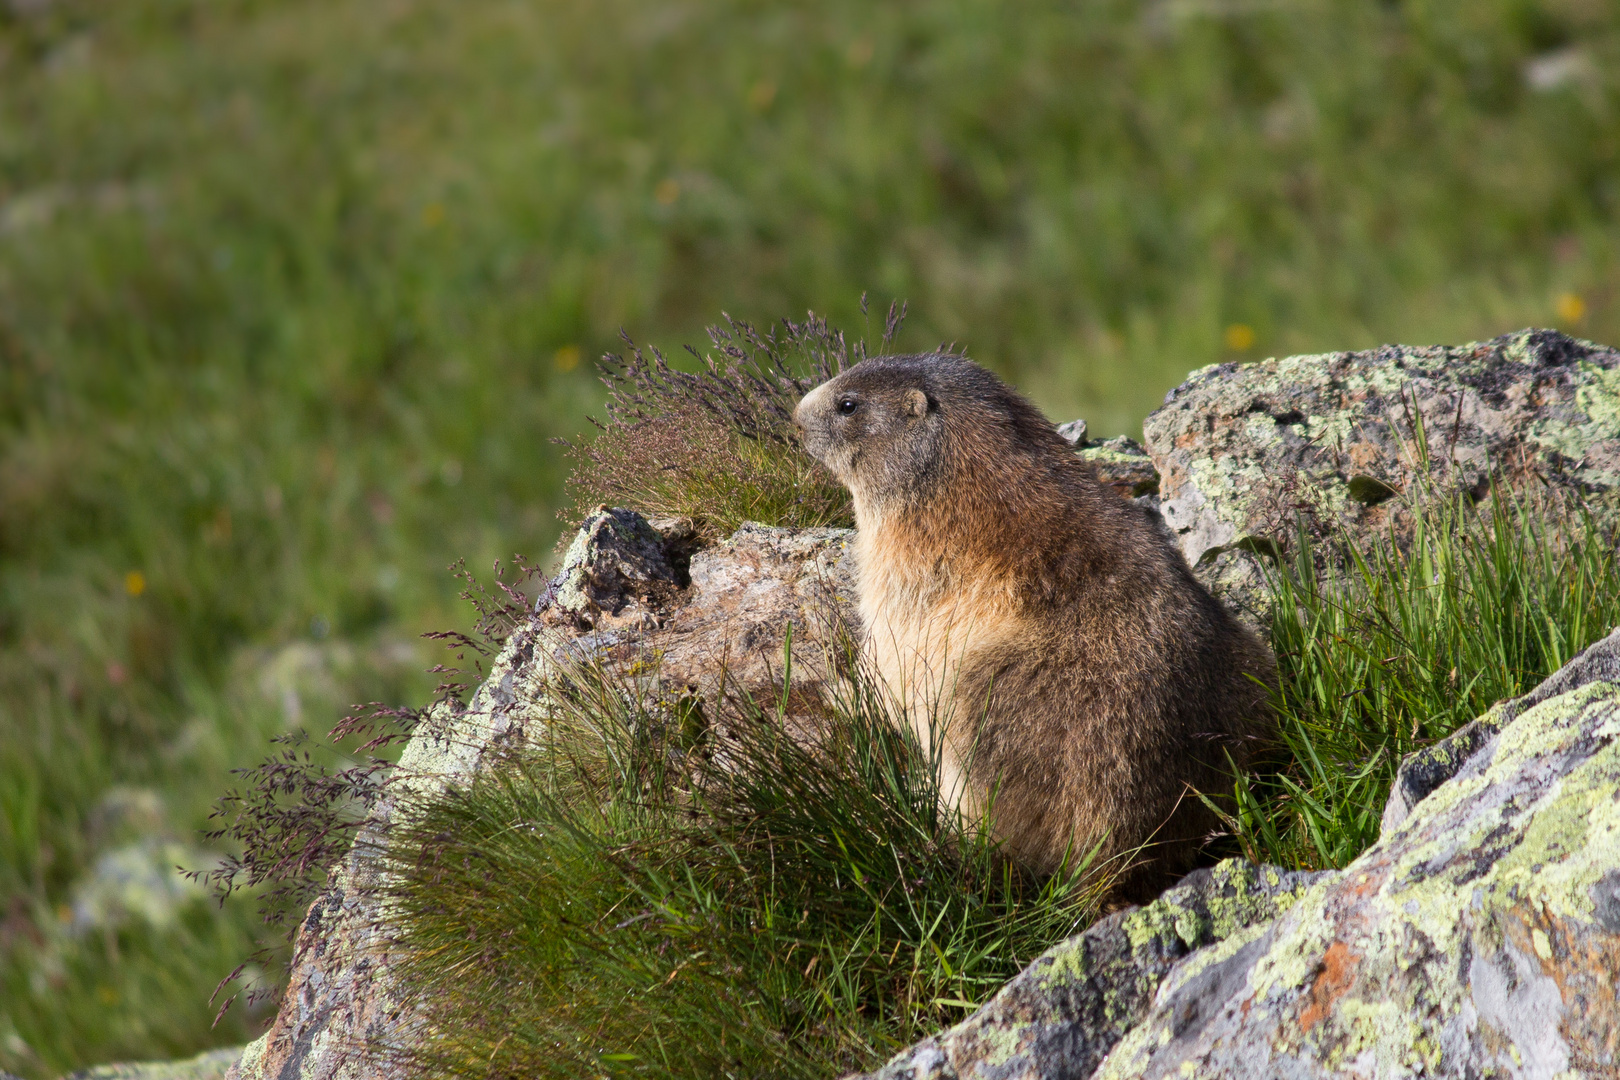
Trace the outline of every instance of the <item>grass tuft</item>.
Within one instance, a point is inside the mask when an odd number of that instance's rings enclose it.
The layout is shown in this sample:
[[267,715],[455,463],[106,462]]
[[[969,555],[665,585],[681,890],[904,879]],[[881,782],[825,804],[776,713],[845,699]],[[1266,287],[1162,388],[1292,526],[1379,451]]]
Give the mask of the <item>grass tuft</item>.
[[939,809],[937,772],[866,681],[859,678],[819,721],[789,730],[779,708],[748,705],[721,726],[601,670],[572,671],[554,691],[558,714],[539,748],[430,805],[393,841],[398,875],[392,898],[410,958],[399,971],[433,1034],[397,1051],[416,1073],[455,1076],[828,1076],[874,1064],[899,1047],[961,1017],[1035,956],[1094,917],[1109,874],[1085,858],[1047,882],[1016,870],[986,833]]
[[[763,332],[746,322],[730,318],[708,328],[713,350],[703,354],[687,346],[701,368],[694,373],[674,368],[656,347],[645,352],[626,337],[630,357],[607,355],[598,365],[609,392],[606,424],[595,421],[601,433],[593,442],[569,445],[575,468],[569,482],[575,502],[559,516],[577,522],[598,504],[628,506],[652,518],[690,518],[701,539],[711,541],[730,534],[745,521],[800,527],[854,524],[849,495],[825,469],[802,453],[792,425],[792,409],[805,392],[867,356],[864,338],[850,344],[843,333],[811,313],[803,324],[787,320]],[[905,307],[890,304],[880,348],[888,348],[904,322]]]
[[1498,492],[1483,501],[1429,499],[1418,513],[1409,542],[1386,537],[1360,551],[1345,543],[1346,565],[1324,567],[1303,537],[1289,561],[1271,576],[1275,602],[1271,640],[1280,664],[1279,724],[1287,762],[1278,772],[1243,776],[1235,788],[1239,810],[1229,823],[1245,855],[1255,860],[1302,868],[1343,867],[1377,839],[1383,806],[1403,755],[1448,735],[1503,699],[1523,694],[1620,623],[1620,578],[1613,515],[1595,516],[1591,508],[1568,497]]

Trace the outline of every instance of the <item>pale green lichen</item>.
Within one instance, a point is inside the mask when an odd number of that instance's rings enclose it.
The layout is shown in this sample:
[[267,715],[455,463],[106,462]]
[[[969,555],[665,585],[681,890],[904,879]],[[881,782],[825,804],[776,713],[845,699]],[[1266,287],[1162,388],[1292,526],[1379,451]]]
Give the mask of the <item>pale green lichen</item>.
[[988,1025],[975,1028],[974,1034],[983,1050],[976,1056],[985,1066],[992,1067],[1005,1064],[1020,1055],[1024,1049],[1024,1039],[1029,1032],[1030,1025],[1019,1025],[1008,1027]]
[[1387,999],[1369,1001],[1347,996],[1335,1004],[1337,1019],[1344,1028],[1344,1039],[1332,1049],[1326,1062],[1330,1069],[1338,1069],[1345,1063],[1365,1053],[1378,1051],[1379,1047],[1398,1044],[1410,1048],[1422,1034],[1423,1028],[1403,1003]]
[[1263,892],[1256,888],[1262,876],[1274,888],[1282,881],[1275,867],[1257,867],[1241,859],[1227,859],[1212,868],[1212,888],[1197,896],[1200,906],[1185,905],[1175,891],[1127,915],[1121,926],[1134,950],[1156,942],[1166,943],[1176,938],[1191,949],[1223,939],[1287,911],[1309,890],[1305,886],[1282,892]]
[[174,1061],[104,1064],[73,1073],[72,1080],[220,1080],[242,1054],[242,1048],[227,1048],[207,1051],[192,1058]]
[[1604,369],[1590,363],[1581,363],[1580,370],[1589,376],[1589,381],[1576,391],[1576,404],[1586,415],[1594,433],[1611,438],[1620,437],[1620,367]]
[[1218,891],[1206,899],[1210,914],[1209,935],[1216,940],[1224,939],[1256,922],[1269,920],[1287,911],[1306,893],[1308,886],[1302,885],[1288,891],[1266,892],[1255,888],[1261,876],[1274,889],[1282,882],[1279,872],[1272,866],[1257,867],[1242,859],[1230,859],[1215,865],[1212,872],[1217,884],[1230,886],[1236,893],[1229,897]]
[[[1583,461],[1595,443],[1620,440],[1620,366],[1605,369],[1589,362],[1583,362],[1577,367],[1586,380],[1575,392],[1575,406],[1582,417],[1570,421],[1549,413],[1526,432],[1527,441],[1543,449],[1550,450],[1576,461]],[[1589,482],[1607,485],[1620,484],[1620,474],[1590,466],[1585,474]]]
[[1043,989],[1049,989],[1056,986],[1083,982],[1092,972],[1088,962],[1086,944],[1082,937],[1076,936],[1065,941],[1052,949],[1036,962],[1044,964],[1038,983]]
[[1212,967],[1227,960],[1253,941],[1269,932],[1274,924],[1270,922],[1262,922],[1242,929],[1227,937],[1197,951],[1179,963],[1166,984],[1167,989],[1178,987]]
[[1350,436],[1353,424],[1351,415],[1345,411],[1340,411],[1325,415],[1314,415],[1307,417],[1305,423],[1307,439],[1321,445],[1334,446],[1343,444]]
[[1133,950],[1142,948],[1155,941],[1167,940],[1176,935],[1176,922],[1183,910],[1178,906],[1159,900],[1127,914],[1121,926]]
[[[1595,860],[1574,858],[1605,837],[1611,844],[1620,825],[1613,795],[1620,789],[1620,750],[1610,744],[1547,789],[1535,806],[1518,808],[1530,817],[1521,841],[1471,884],[1488,905],[1493,898],[1532,895],[1564,916],[1591,918],[1590,889],[1604,870]],[[1500,734],[1491,762],[1478,775],[1444,785],[1415,809],[1405,833],[1412,838],[1421,835],[1427,826],[1463,807],[1470,797],[1511,780],[1526,762],[1551,755],[1567,742],[1569,729],[1581,720],[1589,708],[1606,706],[1616,693],[1611,684],[1593,683],[1530,709]],[[1399,894],[1418,905],[1404,920],[1430,937],[1443,953],[1451,948],[1463,921],[1458,918],[1456,893],[1443,878],[1431,878]],[[1415,871],[1454,852],[1483,845],[1484,838],[1503,821],[1500,809],[1470,818],[1465,835],[1443,828],[1432,839],[1408,846],[1389,874],[1396,887]],[[1596,737],[1620,733],[1620,713],[1597,725]]]
[[1262,412],[1247,414],[1243,422],[1244,435],[1258,445],[1265,446],[1277,441],[1281,438],[1279,426],[1271,416]]
[[261,1073],[263,1060],[268,1048],[270,1034],[267,1032],[243,1048],[236,1067],[240,1076],[245,1077],[257,1076]]
[[1094,463],[1128,467],[1151,466],[1151,461],[1145,454],[1122,451],[1102,446],[1081,448],[1078,452],[1080,456]]
[[[1278,1022],[1318,976],[1330,944],[1351,949],[1350,983],[1307,1032],[1283,1024],[1271,1037],[1284,1039],[1273,1051],[1310,1054],[1329,1070],[1352,1069],[1386,1076],[1441,1068],[1441,1026],[1459,1014],[1469,984],[1448,966],[1454,957],[1524,950],[1550,962],[1554,944],[1545,931],[1523,922],[1526,911],[1570,925],[1593,922],[1593,884],[1614,865],[1596,854],[1620,849],[1620,687],[1593,682],[1529,709],[1504,730],[1476,775],[1448,783],[1416,807],[1407,822],[1336,879],[1320,881],[1275,925],[1251,927],[1183,961],[1160,991],[1159,1001],[1269,932],[1275,939],[1245,975],[1246,987],[1236,992],[1251,1019],[1275,1008]],[[1143,1025],[1122,1039],[1097,1076],[1138,1076],[1152,1052],[1168,1044],[1171,1026],[1161,1018]],[[1460,891],[1451,872],[1434,873],[1434,867],[1456,865],[1458,852],[1488,854],[1502,825],[1522,831],[1512,846]],[[1575,731],[1587,756],[1558,778],[1541,786],[1525,777],[1528,766],[1570,752]],[[1518,789],[1533,794],[1533,802],[1490,802],[1491,791]],[[1514,945],[1503,937],[1509,925],[1518,926],[1524,944]],[[1347,903],[1355,915],[1343,923],[1333,912]],[[1346,894],[1358,886],[1373,890],[1366,898]],[[1364,974],[1369,963],[1385,975]]]
[[1246,520],[1251,499],[1250,495],[1265,478],[1263,468],[1257,463],[1236,464],[1230,460],[1218,460],[1207,457],[1198,457],[1191,462],[1190,471],[1193,485],[1203,496],[1205,501],[1221,508],[1221,519],[1228,524]]

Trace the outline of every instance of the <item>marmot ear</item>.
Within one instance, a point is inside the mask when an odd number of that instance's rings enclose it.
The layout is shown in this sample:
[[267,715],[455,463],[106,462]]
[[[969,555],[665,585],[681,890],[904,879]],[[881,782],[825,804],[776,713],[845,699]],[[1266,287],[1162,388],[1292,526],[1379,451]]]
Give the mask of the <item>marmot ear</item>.
[[922,390],[913,388],[905,393],[903,400],[903,407],[905,414],[914,417],[920,417],[926,415],[928,408],[928,397]]

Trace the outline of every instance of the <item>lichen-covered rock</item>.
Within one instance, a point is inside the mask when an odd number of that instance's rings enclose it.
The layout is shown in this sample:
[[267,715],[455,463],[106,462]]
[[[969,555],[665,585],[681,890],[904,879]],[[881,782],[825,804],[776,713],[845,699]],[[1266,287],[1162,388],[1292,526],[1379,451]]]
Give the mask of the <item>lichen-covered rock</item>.
[[974,1014],[956,1026],[905,1051],[867,1080],[1047,1080],[1088,1077],[1116,1042],[1145,1014],[1159,982],[1177,961],[1191,952],[1286,911],[1318,875],[1286,872],[1231,859],[1210,869],[1196,871],[1152,903],[1113,914],[1040,956]]
[[1498,703],[1486,713],[1438,742],[1409,754],[1402,762],[1385,807],[1381,822],[1381,834],[1386,835],[1403,823],[1415,805],[1458,772],[1474,754],[1516,717],[1544,701],[1589,683],[1604,682],[1620,685],[1620,653],[1612,649],[1593,648],[1584,652],[1525,695]]
[[398,811],[418,797],[471,776],[510,747],[534,736],[547,721],[546,688],[562,664],[600,663],[632,678],[643,668],[683,693],[715,693],[719,665],[727,665],[731,688],[779,689],[786,626],[795,626],[795,688],[820,677],[814,654],[854,596],[847,557],[849,531],[776,529],[747,525],[728,541],[691,558],[689,588],[679,588],[674,559],[652,545],[682,543],[629,511],[609,510],[592,515],[572,545],[562,571],[547,590],[550,601],[528,626],[510,637],[464,711],[442,708],[424,720],[409,742],[387,793],[324,894],[310,908],[297,934],[289,979],[275,1020],[266,1035],[245,1049],[229,1080],[367,1080],[387,1073],[375,1051],[408,1036],[412,1021],[391,989],[388,974],[395,955],[380,897],[382,837]]
[[1092,463],[1096,470],[1100,482],[1113,488],[1124,497],[1130,498],[1157,492],[1160,484],[1159,474],[1152,460],[1139,443],[1123,435],[1112,439],[1087,443],[1078,448],[1079,455]]
[[[1147,450],[1160,475],[1161,509],[1192,564],[1248,539],[1288,541],[1300,511],[1365,531],[1380,528],[1401,512],[1402,501],[1388,497],[1409,488],[1419,472],[1454,488],[1480,492],[1492,477],[1534,475],[1576,491],[1608,491],[1620,486],[1620,352],[1546,330],[1527,330],[1485,342],[1454,347],[1388,346],[1374,350],[1275,359],[1249,365],[1221,364],[1192,373],[1143,424]],[[1420,448],[1420,431],[1427,441],[1427,463]]]
[[1139,497],[1158,491],[1159,475],[1155,464],[1141,445],[1128,437],[1121,436],[1106,440],[1089,440],[1086,420],[1078,419],[1057,425],[1056,432],[1074,447],[1078,454],[1093,464],[1102,483],[1112,487],[1125,498]]
[[396,953],[383,914],[381,895],[383,838],[399,807],[424,794],[470,776],[545,719],[539,690],[552,661],[547,649],[537,648],[534,628],[511,636],[464,711],[441,707],[422,721],[403,753],[389,790],[373,808],[371,817],[322,895],[312,904],[297,932],[287,984],[275,1019],[266,1034],[246,1048],[226,1080],[366,1080],[386,1073],[372,1052],[408,1029],[411,1019],[392,992],[388,972]]
[[1209,555],[1193,568],[1194,576],[1238,618],[1264,639],[1269,639],[1273,605],[1273,594],[1267,580],[1267,556],[1250,546],[1239,544]]
[[572,615],[586,626],[649,625],[656,623],[655,609],[668,605],[679,586],[675,570],[666,555],[663,536],[634,510],[601,507],[586,519],[565,555],[560,572],[552,584],[550,600],[552,608]]
[[1620,1075],[1620,713],[1619,630],[1547,683],[1447,781],[1414,805],[1400,823],[1344,871],[1316,883],[1277,921],[1249,928],[1186,959],[1165,979],[1145,1020],[1122,1039],[1097,1072],[1097,1077],[1365,1077],[1446,1076],[1587,1077]]

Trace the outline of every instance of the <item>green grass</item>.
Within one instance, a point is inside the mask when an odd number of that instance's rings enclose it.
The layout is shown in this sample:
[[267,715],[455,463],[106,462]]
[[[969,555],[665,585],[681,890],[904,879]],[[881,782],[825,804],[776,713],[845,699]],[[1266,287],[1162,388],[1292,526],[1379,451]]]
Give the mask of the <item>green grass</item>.
[[389,893],[407,960],[395,970],[435,1035],[400,1049],[411,1075],[559,1077],[596,1076],[829,1076],[876,1064],[896,1049],[958,1018],[1051,944],[1092,920],[1111,874],[1083,856],[1045,882],[1026,877],[983,831],[939,809],[938,761],[930,762],[864,679],[857,679],[799,741],[785,735],[780,707],[745,705],[737,715],[703,717],[686,701],[665,701],[628,676],[593,669],[563,673],[550,694],[559,709],[537,749],[423,809],[393,840],[398,877]]
[[1230,825],[1245,856],[1298,869],[1343,867],[1377,839],[1382,809],[1402,756],[1447,735],[1502,700],[1522,694],[1620,624],[1620,576],[1613,501],[1598,517],[1570,496],[1496,494],[1477,506],[1433,499],[1415,515],[1416,533],[1406,542],[1383,537],[1340,569],[1321,569],[1303,536],[1292,561],[1274,574],[1272,642],[1281,670],[1279,717],[1287,764],[1278,772],[1244,777],[1236,788],[1239,810]]
[[[210,1031],[206,995],[255,933],[251,900],[215,914],[199,900],[162,932],[128,921],[113,936],[68,934],[58,913],[123,837],[100,826],[116,786],[158,793],[164,812],[146,830],[193,844],[212,799],[288,725],[324,730],[351,700],[424,701],[430,691],[414,635],[460,619],[445,564],[545,551],[555,539],[564,468],[547,438],[578,435],[602,399],[583,361],[615,344],[618,328],[673,349],[724,310],[759,323],[813,306],[860,334],[859,294],[910,299],[906,349],[954,339],[1023,386],[1058,419],[1083,414],[1100,435],[1128,432],[1186,370],[1217,359],[1409,341],[1456,341],[1553,321],[1597,339],[1620,340],[1616,227],[1620,14],[1589,0],[1242,5],[1163,3],[702,4],[370,0],[57,0],[0,7],[0,925],[0,1066],[35,1077],[106,1059],[188,1052],[251,1033],[245,1014]],[[1566,84],[1534,91],[1525,64],[1570,49]]]

